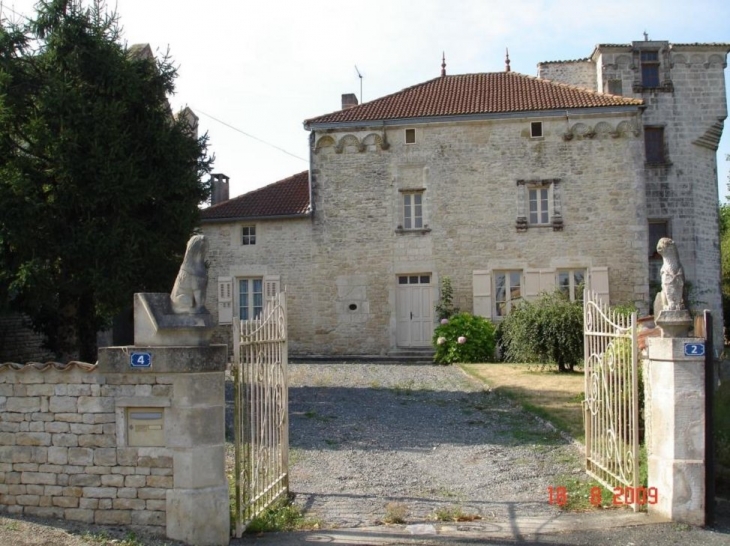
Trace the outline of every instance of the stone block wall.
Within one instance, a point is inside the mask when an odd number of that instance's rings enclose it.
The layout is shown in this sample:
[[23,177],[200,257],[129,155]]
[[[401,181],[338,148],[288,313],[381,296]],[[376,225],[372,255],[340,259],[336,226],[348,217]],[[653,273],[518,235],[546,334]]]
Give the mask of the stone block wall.
[[71,364],[64,368],[51,366],[39,369],[31,365],[18,369],[6,366],[0,370],[0,513],[64,519],[87,523],[128,526],[164,535],[166,520],[166,494],[173,486],[173,456],[169,449],[157,447],[129,447],[117,445],[117,402],[121,397],[170,398],[172,388],[170,375],[101,375],[93,365],[82,366]]
[[54,355],[49,351],[43,348],[44,337],[33,330],[27,317],[17,313],[0,314],[0,362],[28,362],[32,361],[43,362],[55,359]]

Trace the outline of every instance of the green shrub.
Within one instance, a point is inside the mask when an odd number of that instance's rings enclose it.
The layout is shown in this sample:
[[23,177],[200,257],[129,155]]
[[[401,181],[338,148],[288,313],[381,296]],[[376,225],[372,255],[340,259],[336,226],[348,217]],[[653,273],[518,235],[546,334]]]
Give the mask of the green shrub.
[[523,301],[518,305],[514,306],[510,314],[500,323],[498,336],[503,357],[506,361],[551,364],[556,364],[561,372],[571,370],[583,360],[583,311],[581,302],[570,302],[560,291],[552,293],[544,293],[534,302]]
[[442,364],[486,362],[492,361],[496,344],[495,339],[495,329],[492,323],[484,318],[465,313],[459,313],[448,319],[444,318],[434,332],[433,343],[436,350],[434,357],[434,362]]
[[452,316],[459,313],[460,309],[453,306],[453,289],[450,277],[444,276],[441,280],[441,295],[439,303],[436,305],[435,310],[439,320],[448,319]]

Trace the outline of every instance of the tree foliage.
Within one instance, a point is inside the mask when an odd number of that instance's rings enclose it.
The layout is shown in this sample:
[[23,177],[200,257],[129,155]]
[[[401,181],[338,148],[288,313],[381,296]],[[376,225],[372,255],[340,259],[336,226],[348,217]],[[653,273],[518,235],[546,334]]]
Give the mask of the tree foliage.
[[500,323],[497,335],[504,359],[513,362],[556,364],[561,372],[570,370],[583,359],[583,311],[581,302],[571,302],[560,291],[552,293],[544,293],[534,302],[524,301],[513,307],[509,315]]
[[[722,203],[719,210],[720,230],[721,264],[721,270],[722,274],[721,279],[723,314],[726,319],[730,316],[730,204],[726,203]],[[730,161],[730,155],[726,158]],[[730,186],[730,179],[728,185]]]
[[436,305],[435,310],[439,320],[447,319],[453,315],[459,313],[460,309],[453,306],[453,289],[451,279],[448,275],[441,278],[441,295],[439,303]]
[[74,354],[91,361],[96,358],[96,332],[130,302],[135,291],[170,291],[187,240],[199,221],[198,204],[207,198],[210,184],[201,181],[213,161],[207,155],[207,137],[197,138],[183,115],[174,120],[166,97],[173,92],[176,70],[168,55],[156,60],[131,54],[121,40],[117,16],[97,0],[86,8],[81,0],[44,0],[38,3],[35,17],[22,25],[3,22],[0,31],[0,305],[28,314],[37,328],[47,335],[49,347],[61,357]]

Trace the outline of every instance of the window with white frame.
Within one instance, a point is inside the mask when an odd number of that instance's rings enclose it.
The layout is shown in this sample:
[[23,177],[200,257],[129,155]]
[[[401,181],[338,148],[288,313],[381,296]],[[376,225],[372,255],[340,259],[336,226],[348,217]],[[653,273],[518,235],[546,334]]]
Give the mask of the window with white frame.
[[242,320],[250,320],[260,318],[263,311],[264,300],[263,293],[263,278],[244,278],[238,279],[239,293],[238,291],[239,303],[239,318]]
[[251,225],[247,226],[242,226],[242,245],[254,245],[256,242],[256,229],[255,225]]
[[495,295],[496,317],[504,317],[508,315],[512,308],[513,304],[522,298],[522,271],[502,271],[494,273]]
[[546,225],[550,223],[549,202],[549,187],[533,187],[528,189],[529,213],[528,221],[530,225]]
[[423,229],[424,225],[423,216],[423,207],[424,203],[422,190],[415,192],[402,192],[402,217],[403,221],[402,226],[403,229]]
[[533,180],[517,180],[518,193],[517,198],[517,208],[518,212],[516,222],[517,231],[522,232],[533,226],[540,227],[552,227],[554,231],[561,231],[563,227],[562,210],[559,191],[559,185],[560,179],[535,179]]
[[562,293],[571,301],[583,301],[583,292],[586,280],[586,269],[569,269],[567,270],[559,270],[557,273],[557,284],[558,290]]
[[531,122],[530,126],[531,134],[531,138],[539,138],[543,137],[543,123],[541,122]]

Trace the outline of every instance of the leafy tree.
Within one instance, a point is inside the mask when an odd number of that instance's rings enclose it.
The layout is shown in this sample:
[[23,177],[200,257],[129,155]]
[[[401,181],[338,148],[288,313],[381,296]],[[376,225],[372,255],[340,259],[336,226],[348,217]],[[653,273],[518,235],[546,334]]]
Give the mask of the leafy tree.
[[560,371],[572,371],[575,365],[583,360],[583,310],[581,302],[571,302],[559,291],[552,293],[544,293],[534,302],[524,301],[513,307],[509,315],[500,323],[497,334],[504,359],[513,362],[522,362],[556,364]]
[[[723,314],[726,318],[730,316],[730,204],[726,203],[722,203],[719,208],[720,234],[722,283],[722,296]],[[730,161],[730,154],[726,157]],[[729,189],[730,187],[730,178],[729,180]]]
[[198,204],[209,196],[209,183],[201,181],[213,162],[207,155],[207,136],[197,139],[183,115],[174,120],[166,97],[173,92],[176,69],[167,55],[155,61],[150,55],[132,54],[121,42],[117,14],[109,13],[101,0],[84,7],[82,0],[40,0],[34,18],[20,25],[2,21],[0,38],[0,305],[29,315],[37,329],[47,335],[49,348],[65,359],[76,353],[82,360],[96,360],[96,332],[107,325],[113,316],[130,303],[134,291],[170,291],[186,242],[199,220]]

